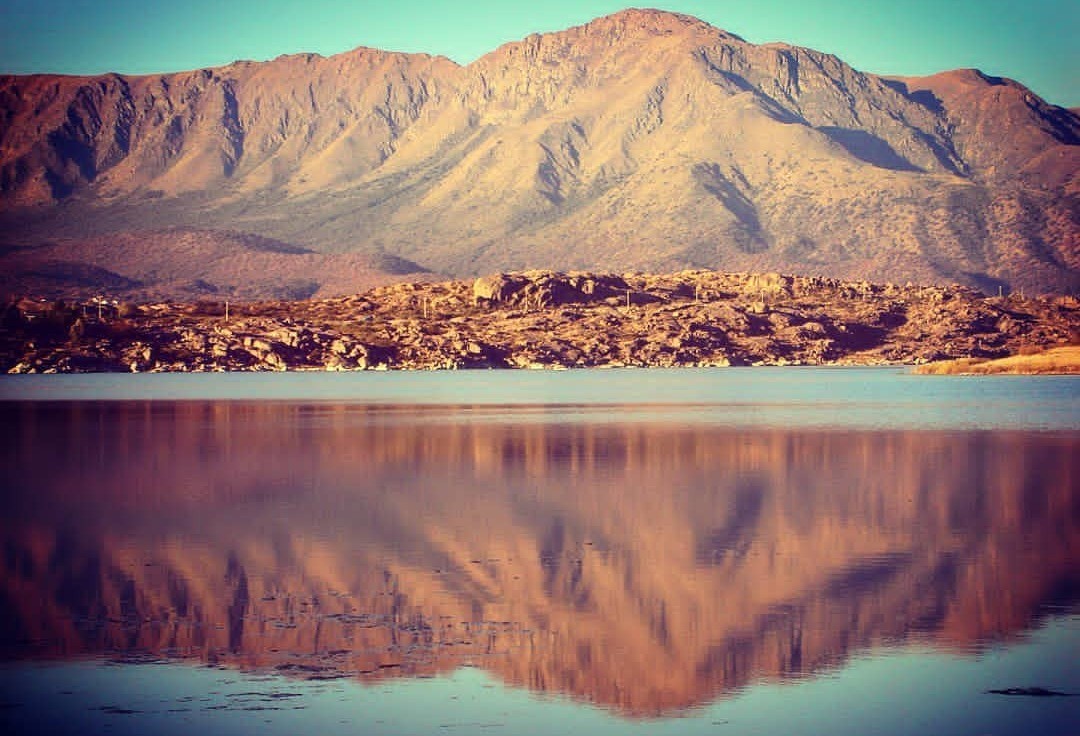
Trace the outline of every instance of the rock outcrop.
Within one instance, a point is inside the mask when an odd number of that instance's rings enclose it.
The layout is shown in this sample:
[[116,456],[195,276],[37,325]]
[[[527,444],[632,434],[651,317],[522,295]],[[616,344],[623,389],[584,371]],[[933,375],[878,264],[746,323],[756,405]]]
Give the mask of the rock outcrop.
[[476,305],[507,305],[527,308],[545,308],[579,303],[618,302],[619,297],[632,291],[624,279],[611,275],[579,274],[570,275],[550,272],[537,271],[517,274],[500,274],[477,278],[472,289]]
[[1080,308],[1074,298],[987,297],[964,287],[903,286],[773,274],[728,274],[698,270],[665,275],[535,272],[494,274],[470,282],[408,283],[382,287],[350,297],[300,301],[238,303],[74,304],[23,300],[6,305],[0,331],[0,369],[11,372],[114,371],[301,370],[872,364],[919,363],[961,357],[1002,357],[1026,349],[1080,341]]

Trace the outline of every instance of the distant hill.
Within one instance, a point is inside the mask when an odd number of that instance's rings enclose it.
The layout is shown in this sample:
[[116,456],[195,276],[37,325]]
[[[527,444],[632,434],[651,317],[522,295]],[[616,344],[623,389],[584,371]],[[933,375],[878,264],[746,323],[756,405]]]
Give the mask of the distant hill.
[[[1080,288],[1080,119],[1074,111],[1050,105],[1016,82],[964,69],[922,78],[888,78],[859,72],[830,54],[783,44],[755,45],[688,16],[649,10],[627,10],[572,29],[507,44],[465,67],[444,58],[361,49],[335,56],[299,55],[188,72],[140,77],[0,77],[0,229],[7,244],[29,247],[56,240],[103,243],[97,236],[180,227],[249,232],[322,253],[390,254],[454,277],[527,268],[659,271],[703,267],[898,281],[959,282],[982,289],[1074,292]],[[178,263],[170,281],[180,285],[201,278]],[[92,281],[99,272],[85,269],[72,278]],[[275,261],[312,257],[278,252]],[[63,259],[90,265],[94,259],[65,255]],[[133,269],[116,275],[141,281]]]
[[391,283],[423,279],[428,275],[420,266],[400,258],[359,253],[324,254],[248,233],[177,228],[163,231],[119,233],[77,240],[67,239],[31,247],[10,248],[0,254],[0,293],[31,294],[47,298],[90,298],[101,294],[111,299],[142,301],[161,299],[295,299],[340,296]]

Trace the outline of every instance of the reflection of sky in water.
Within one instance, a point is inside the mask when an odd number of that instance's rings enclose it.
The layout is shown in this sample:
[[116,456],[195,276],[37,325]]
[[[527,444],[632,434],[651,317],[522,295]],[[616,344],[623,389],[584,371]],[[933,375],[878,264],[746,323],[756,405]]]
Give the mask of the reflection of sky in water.
[[590,419],[599,415],[574,406],[665,404],[670,417],[685,421],[723,422],[759,426],[830,426],[890,428],[1080,428],[1080,379],[1073,377],[990,376],[986,377],[913,376],[898,368],[761,368],[757,369],[530,371],[459,371],[449,376],[443,372],[282,373],[12,376],[0,381],[0,399],[267,399],[399,404],[559,406],[558,418]]
[[[0,657],[168,656],[228,666],[233,670],[158,664],[104,666],[96,662],[0,664],[0,724],[98,724],[114,733],[264,730],[473,733],[661,732],[814,733],[1054,733],[1080,699],[986,695],[986,689],[1039,686],[1078,693],[1080,554],[1076,379],[912,377],[892,369],[215,376],[50,376],[0,383],[0,394],[93,398],[164,394],[189,400],[0,402],[0,549]],[[234,399],[271,393],[278,401],[198,401],[208,393]],[[271,674],[260,679],[237,673],[252,667]],[[308,675],[349,678],[309,682]]]
[[666,719],[629,720],[611,711],[550,695],[539,695],[508,687],[475,667],[428,679],[384,681],[365,685],[346,680],[320,682],[294,681],[218,669],[159,664],[120,666],[89,662],[0,667],[0,724],[17,733],[132,733],[189,734],[193,730],[222,735],[246,733],[490,734],[766,734],[906,736],[915,733],[975,736],[982,734],[1071,734],[1080,716],[1080,698],[1000,696],[985,692],[1017,682],[1049,681],[1068,692],[1080,692],[1079,617],[1056,619],[1024,643],[974,656],[956,656],[911,648],[887,649],[853,659],[844,668],[826,676],[789,683],[758,685]]

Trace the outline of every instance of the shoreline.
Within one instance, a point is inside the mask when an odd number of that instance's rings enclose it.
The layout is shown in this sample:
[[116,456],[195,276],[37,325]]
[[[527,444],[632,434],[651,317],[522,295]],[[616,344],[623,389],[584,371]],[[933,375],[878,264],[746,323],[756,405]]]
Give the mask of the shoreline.
[[993,360],[986,360],[974,358],[961,358],[953,360],[935,362],[915,367],[912,372],[919,375],[947,375],[970,376],[1003,375],[1080,375],[1080,345],[1052,347],[1042,351],[1019,354]]

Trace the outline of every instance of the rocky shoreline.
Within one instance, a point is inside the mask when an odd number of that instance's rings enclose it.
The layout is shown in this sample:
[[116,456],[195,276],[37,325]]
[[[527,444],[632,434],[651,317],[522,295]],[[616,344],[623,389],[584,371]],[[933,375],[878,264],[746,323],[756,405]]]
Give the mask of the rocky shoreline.
[[1080,335],[1080,306],[1074,297],[987,297],[966,287],[881,284],[814,277],[689,271],[664,275],[530,272],[485,276],[472,281],[397,284],[342,298],[296,301],[123,304],[104,299],[85,304],[12,299],[5,304],[0,325],[0,369],[8,373],[423,369],[919,364],[957,358],[998,358],[1029,350],[1077,342]]

